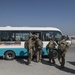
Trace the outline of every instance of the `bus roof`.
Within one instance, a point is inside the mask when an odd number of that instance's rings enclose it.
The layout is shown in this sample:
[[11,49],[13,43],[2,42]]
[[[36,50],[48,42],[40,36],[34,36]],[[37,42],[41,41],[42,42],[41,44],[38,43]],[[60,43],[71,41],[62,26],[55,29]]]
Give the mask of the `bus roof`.
[[4,27],[0,27],[0,30],[4,30],[8,31],[7,30],[11,31],[14,30],[12,31],[18,30],[22,30],[20,31],[28,30],[26,31],[30,30],[34,30],[39,31],[39,30],[41,31],[45,30],[46,31],[51,30],[60,31],[60,29],[53,27],[15,27],[8,26]]

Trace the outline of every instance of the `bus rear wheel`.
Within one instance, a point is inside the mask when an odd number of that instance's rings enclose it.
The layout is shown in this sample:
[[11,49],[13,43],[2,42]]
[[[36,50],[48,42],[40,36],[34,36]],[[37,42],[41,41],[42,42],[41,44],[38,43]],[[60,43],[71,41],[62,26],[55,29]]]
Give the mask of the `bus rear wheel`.
[[13,60],[15,57],[15,53],[12,51],[9,51],[5,52],[5,59],[8,60]]

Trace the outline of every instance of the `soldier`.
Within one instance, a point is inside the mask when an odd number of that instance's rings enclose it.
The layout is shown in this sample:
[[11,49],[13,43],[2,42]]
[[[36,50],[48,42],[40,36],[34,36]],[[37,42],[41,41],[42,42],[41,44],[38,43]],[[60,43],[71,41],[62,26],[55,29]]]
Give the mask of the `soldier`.
[[27,49],[28,53],[28,58],[27,63],[28,65],[32,63],[31,62],[33,55],[33,47],[34,49],[33,37],[32,33],[30,33],[29,38],[29,40],[25,41],[25,48]]
[[50,64],[51,62],[52,60],[52,64],[56,65],[55,64],[54,55],[53,54],[53,50],[57,44],[53,39],[51,36],[48,44],[47,43],[46,50],[50,49],[49,50],[49,55],[48,53],[49,59]]
[[39,61],[41,61],[42,55],[42,49],[43,43],[42,42],[38,37],[37,33],[33,32],[34,33],[30,33],[29,37],[30,35],[29,41],[28,39],[25,43],[25,48],[27,48],[28,54],[28,61],[27,59],[28,64],[28,66],[31,62],[33,55],[36,55],[36,59],[37,63]]
[[38,38],[37,38],[35,43],[36,53],[36,60],[37,62],[41,62],[42,56],[42,52],[43,42]]
[[65,55],[69,47],[69,45],[66,41],[66,37],[64,36],[62,36],[61,41],[58,42],[58,46],[59,44],[58,49],[58,60],[61,65],[62,69],[64,67],[65,63]]
[[42,52],[43,42],[40,40],[38,35],[36,34],[38,33],[33,33],[33,37],[34,49],[34,55],[36,55],[36,62],[37,62],[41,61],[42,57]]

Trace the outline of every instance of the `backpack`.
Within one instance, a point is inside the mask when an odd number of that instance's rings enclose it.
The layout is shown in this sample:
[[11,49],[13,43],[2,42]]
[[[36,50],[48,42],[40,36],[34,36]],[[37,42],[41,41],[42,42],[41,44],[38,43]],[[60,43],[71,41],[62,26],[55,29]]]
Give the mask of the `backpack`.
[[41,40],[37,40],[35,43],[36,47],[38,47],[42,48],[43,46],[43,42]]
[[54,41],[50,41],[48,45],[49,49],[54,49],[55,46]]
[[66,48],[66,43],[60,42],[62,43],[60,43],[58,48],[60,49],[58,50],[64,51]]

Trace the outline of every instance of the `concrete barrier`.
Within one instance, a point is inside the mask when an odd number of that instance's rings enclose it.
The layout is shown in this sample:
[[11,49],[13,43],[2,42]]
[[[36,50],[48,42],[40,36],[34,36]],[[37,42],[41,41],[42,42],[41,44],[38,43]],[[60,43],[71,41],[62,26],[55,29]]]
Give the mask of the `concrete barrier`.
[[72,39],[72,44],[75,44],[75,39]]

